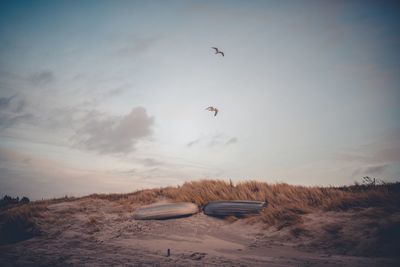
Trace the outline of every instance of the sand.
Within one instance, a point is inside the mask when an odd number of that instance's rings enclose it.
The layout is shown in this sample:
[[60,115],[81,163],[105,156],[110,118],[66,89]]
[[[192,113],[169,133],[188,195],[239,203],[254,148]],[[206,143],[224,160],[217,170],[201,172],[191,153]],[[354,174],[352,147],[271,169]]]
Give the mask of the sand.
[[[119,203],[106,200],[89,198],[49,205],[38,223],[43,231],[40,235],[17,243],[0,246],[0,266],[269,266],[273,267],[294,266],[363,266],[396,266],[397,262],[393,259],[338,255],[317,249],[309,241],[308,235],[295,237],[287,230],[278,230],[271,227],[267,229],[260,223],[250,224],[245,220],[237,220],[233,222],[207,216],[201,213],[190,217],[166,220],[134,220],[132,212],[135,207],[127,207]],[[317,235],[322,220],[337,220],[337,214],[309,214],[305,221],[310,225],[315,225]],[[170,248],[170,256],[166,255]],[[319,240],[314,236],[313,240]]]

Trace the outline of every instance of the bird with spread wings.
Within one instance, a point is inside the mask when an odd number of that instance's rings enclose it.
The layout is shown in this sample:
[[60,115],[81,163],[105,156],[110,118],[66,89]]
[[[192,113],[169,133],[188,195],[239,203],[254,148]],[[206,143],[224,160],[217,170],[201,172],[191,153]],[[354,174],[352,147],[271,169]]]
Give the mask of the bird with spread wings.
[[218,109],[212,106],[211,106],[207,108],[206,109],[206,110],[214,112],[214,116],[216,116],[218,113]]
[[[212,112],[214,112],[214,118],[218,113],[218,109],[212,106],[210,106],[205,109]],[[220,51],[217,47],[213,47],[211,48],[215,50],[215,54],[221,54],[224,58],[224,52]]]
[[215,50],[215,54],[221,54],[224,58],[224,52],[223,52],[216,47],[211,47]]

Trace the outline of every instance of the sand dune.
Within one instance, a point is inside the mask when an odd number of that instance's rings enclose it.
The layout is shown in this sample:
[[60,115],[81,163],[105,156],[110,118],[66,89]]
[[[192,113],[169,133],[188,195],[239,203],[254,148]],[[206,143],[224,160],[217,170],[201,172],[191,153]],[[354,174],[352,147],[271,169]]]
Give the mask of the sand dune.
[[[295,234],[294,228],[277,229],[258,222],[251,223],[252,219],[229,220],[210,217],[200,213],[190,217],[166,220],[152,220],[146,221],[134,220],[132,213],[140,204],[127,205],[119,201],[91,197],[68,201],[49,202],[39,212],[34,221],[40,228],[41,234],[27,240],[1,246],[0,266],[119,266],[281,266],[396,266],[396,259],[345,255],[340,250],[335,255],[329,247],[317,243],[326,240],[326,227],[330,225],[333,239],[335,231],[334,225],[354,218],[355,212],[325,212],[324,214],[312,213],[305,215],[303,224],[307,226],[306,233]],[[170,249],[171,256],[167,257],[167,249]],[[341,229],[341,231],[354,231],[354,229]]]

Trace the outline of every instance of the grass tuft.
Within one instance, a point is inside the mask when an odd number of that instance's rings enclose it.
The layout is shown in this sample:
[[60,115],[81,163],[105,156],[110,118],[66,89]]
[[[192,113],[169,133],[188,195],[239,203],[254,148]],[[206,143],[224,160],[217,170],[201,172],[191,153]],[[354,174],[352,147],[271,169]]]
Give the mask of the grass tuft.
[[13,243],[28,239],[32,237],[40,234],[40,228],[37,223],[37,220],[43,216],[40,214],[46,210],[45,206],[41,205],[33,204],[28,204],[19,206],[0,212],[0,244],[4,244]]

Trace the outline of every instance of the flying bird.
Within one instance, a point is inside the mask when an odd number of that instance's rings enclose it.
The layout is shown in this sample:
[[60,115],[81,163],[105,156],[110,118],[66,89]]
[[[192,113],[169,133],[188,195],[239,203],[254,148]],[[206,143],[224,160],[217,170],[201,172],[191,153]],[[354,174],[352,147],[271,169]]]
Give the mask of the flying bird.
[[215,112],[214,113],[214,116],[216,116],[218,112],[218,109],[214,107],[210,106],[211,107],[206,108],[206,110],[211,111]]
[[215,50],[215,54],[222,54],[220,55],[224,56],[224,52],[220,51],[217,47],[211,47]]

